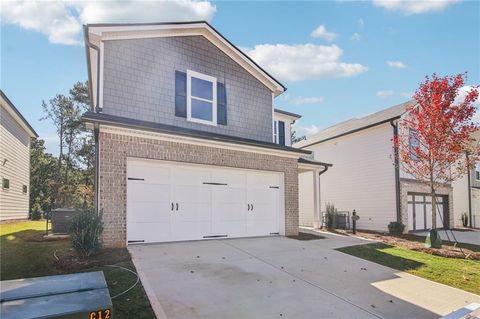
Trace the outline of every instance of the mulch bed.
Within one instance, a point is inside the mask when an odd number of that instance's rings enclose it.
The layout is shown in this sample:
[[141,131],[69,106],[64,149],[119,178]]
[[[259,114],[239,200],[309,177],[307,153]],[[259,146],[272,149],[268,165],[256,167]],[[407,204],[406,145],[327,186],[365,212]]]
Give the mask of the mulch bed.
[[[401,237],[396,237],[371,231],[357,231],[356,236],[367,239],[379,241],[388,245],[406,248],[414,251],[418,251],[443,257],[476,260],[480,260],[480,252],[476,252],[466,248],[463,248],[461,242],[459,245],[462,249],[451,245],[443,244],[441,249],[425,247],[423,241],[418,241],[423,237],[418,237],[416,240],[411,238],[408,234]],[[335,233],[349,236],[353,234],[349,231],[335,230]]]

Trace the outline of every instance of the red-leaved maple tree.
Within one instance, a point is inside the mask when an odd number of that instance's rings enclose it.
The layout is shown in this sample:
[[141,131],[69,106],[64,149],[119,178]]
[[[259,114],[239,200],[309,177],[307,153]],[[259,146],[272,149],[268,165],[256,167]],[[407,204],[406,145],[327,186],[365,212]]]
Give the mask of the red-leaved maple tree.
[[476,110],[474,103],[477,99],[479,94],[477,86],[469,89],[465,96],[461,97],[466,75],[462,74],[441,77],[434,74],[422,83],[413,96],[414,101],[408,106],[405,114],[399,122],[398,133],[393,142],[398,161],[403,170],[414,178],[428,183],[431,189],[432,201],[432,229],[436,229],[436,188],[441,184],[450,182],[468,173],[479,159],[480,147],[471,135],[479,130],[479,123],[474,122],[474,117]]

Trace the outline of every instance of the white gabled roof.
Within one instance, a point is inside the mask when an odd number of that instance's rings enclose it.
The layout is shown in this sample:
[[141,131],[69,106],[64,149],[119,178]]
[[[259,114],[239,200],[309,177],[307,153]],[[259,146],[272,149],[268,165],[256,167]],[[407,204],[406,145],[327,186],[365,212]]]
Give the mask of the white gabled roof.
[[272,91],[275,96],[281,95],[287,88],[269,74],[244,53],[222,35],[218,31],[205,21],[197,21],[195,22],[150,23],[132,24],[89,24],[84,26],[85,39],[85,43],[87,54],[87,62],[89,70],[90,88],[92,98],[92,102],[95,106],[96,101],[98,86],[97,82],[98,62],[99,61],[98,50],[101,46],[102,41],[126,39],[132,39],[158,37],[187,36],[203,36],[240,65]]
[[407,106],[412,103],[412,100],[407,102],[393,106],[375,113],[359,118],[353,118],[329,127],[313,135],[308,138],[295,144],[294,147],[301,148],[307,147],[311,145],[319,143],[349,134],[351,134],[367,128],[387,122],[401,117],[406,111]]

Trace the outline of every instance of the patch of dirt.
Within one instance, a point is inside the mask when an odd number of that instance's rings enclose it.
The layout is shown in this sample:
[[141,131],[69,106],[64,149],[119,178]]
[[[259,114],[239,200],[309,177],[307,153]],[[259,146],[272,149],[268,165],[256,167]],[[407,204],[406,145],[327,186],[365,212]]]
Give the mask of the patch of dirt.
[[60,270],[65,271],[76,271],[96,267],[100,267],[109,264],[116,264],[121,262],[130,261],[130,256],[127,250],[122,248],[110,249],[104,249],[88,257],[84,258],[80,257],[71,247],[69,250],[55,251],[55,267]]
[[308,233],[300,232],[299,235],[295,236],[286,236],[289,238],[305,241],[310,240],[324,239],[325,237],[319,235]]
[[[426,248],[423,241],[421,241],[422,237],[414,238],[409,235],[404,235],[401,237],[396,237],[381,233],[370,231],[357,231],[356,236],[367,239],[379,241],[388,245],[406,248],[411,250],[423,252],[443,257],[451,258],[455,258],[476,260],[480,260],[480,252],[476,252],[466,248],[461,248],[445,244],[443,244],[441,249],[433,248]],[[341,233],[345,235],[351,236],[352,232],[337,229],[335,233]]]

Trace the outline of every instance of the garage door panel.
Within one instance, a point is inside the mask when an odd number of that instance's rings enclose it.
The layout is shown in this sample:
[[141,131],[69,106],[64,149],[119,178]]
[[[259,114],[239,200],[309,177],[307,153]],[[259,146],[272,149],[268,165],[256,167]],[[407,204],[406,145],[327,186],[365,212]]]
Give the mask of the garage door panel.
[[[409,195],[409,201],[413,200],[413,203],[409,203],[408,220],[408,230],[423,230],[432,228],[432,197],[427,194],[424,195],[418,194],[416,195]],[[445,215],[444,210],[444,198],[439,195],[436,202],[437,204],[435,215],[437,228],[444,228],[443,219]],[[415,208],[415,216],[413,216],[413,205]],[[415,220],[415,225],[413,225],[413,220]]]
[[155,202],[159,203],[166,202],[171,202],[172,192],[170,185],[166,184],[160,184],[148,183],[140,181],[129,181],[128,185],[127,196],[129,196],[129,200],[132,202]]
[[128,217],[129,221],[136,222],[159,223],[170,223],[172,213],[171,208],[171,204],[159,203],[139,202],[134,204],[135,210]]
[[154,242],[169,241],[171,237],[171,232],[170,223],[156,223],[134,222],[130,222],[128,225],[129,229],[128,232],[128,241],[132,242],[133,241]]
[[174,191],[175,197],[174,202],[185,203],[211,203],[212,189],[203,185],[174,185]]
[[217,183],[226,184],[225,186],[236,188],[245,188],[247,180],[247,176],[245,172],[234,170],[219,169],[212,172],[211,181]]
[[176,185],[203,185],[204,182],[208,182],[211,178],[211,172],[207,170],[195,167],[190,167],[186,165],[181,165],[172,168],[172,183]]

